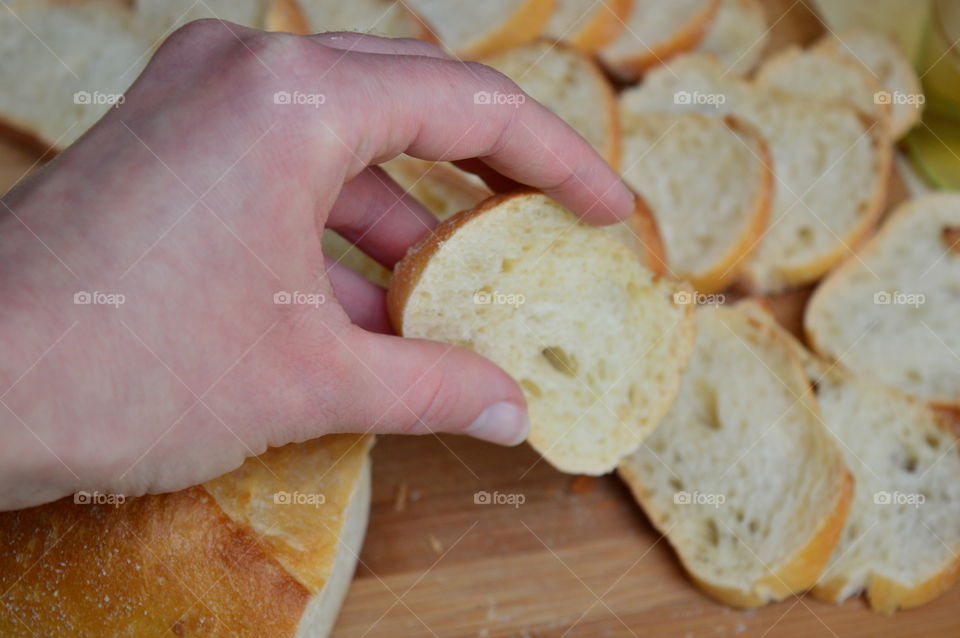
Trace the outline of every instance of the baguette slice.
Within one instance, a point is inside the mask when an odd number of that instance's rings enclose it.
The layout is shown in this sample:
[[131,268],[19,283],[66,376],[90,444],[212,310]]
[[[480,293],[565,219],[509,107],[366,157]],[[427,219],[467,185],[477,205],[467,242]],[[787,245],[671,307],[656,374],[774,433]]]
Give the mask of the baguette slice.
[[826,35],[819,41],[815,48],[848,58],[866,66],[879,81],[891,106],[891,133],[894,139],[901,138],[920,121],[925,101],[920,81],[916,71],[899,44],[883,33],[867,29],[853,28]]
[[128,11],[114,2],[67,4],[41,0],[6,3],[0,12],[0,76],[0,127],[11,129],[42,150],[56,152],[68,147],[109,110],[144,68],[149,56],[150,42],[146,35],[139,31]]
[[829,360],[837,360],[856,373],[944,408],[960,407],[960,332],[957,321],[960,309],[960,195],[943,193],[908,201],[896,210],[877,234],[862,249],[857,257],[849,260],[828,277],[815,292],[805,313],[804,326],[813,348]]
[[370,497],[369,449],[373,438],[353,435],[331,435],[309,442],[272,449],[219,479],[180,492],[129,499],[121,505],[76,504],[69,498],[31,509],[0,513],[0,585],[5,593],[0,613],[0,634],[57,637],[67,635],[104,636],[183,635],[325,637],[329,632],[351,579],[365,531]]
[[614,90],[597,65],[588,57],[575,48],[565,43],[541,39],[532,43],[510,49],[480,60],[511,78],[528,94],[563,119],[583,137],[616,169],[620,165],[621,133]]
[[697,48],[697,52],[714,56],[717,60],[734,73],[745,75],[752,71],[760,59],[769,38],[769,30],[763,9],[758,0],[721,0],[715,19]]
[[692,342],[691,306],[674,300],[675,292],[687,292],[681,285],[654,277],[628,249],[598,228],[586,226],[542,194],[526,191],[493,197],[476,208],[450,218],[397,265],[386,302],[396,331],[404,336],[432,339],[468,347],[492,360],[517,379],[526,396],[531,422],[530,444],[561,471],[598,475],[609,471],[655,427],[675,395]]
[[[400,156],[381,165],[387,174],[441,221],[458,212],[473,207],[493,193],[477,178],[457,169],[448,163],[423,161],[409,156]],[[390,271],[333,230],[327,228],[323,234],[322,247],[324,255],[354,270],[376,284],[385,287],[389,285]]]
[[744,268],[744,280],[756,292],[772,293],[813,282],[839,263],[873,226],[881,213],[892,156],[890,136],[878,125],[867,121],[852,107],[831,102],[812,100],[756,85],[728,74],[722,65],[708,56],[688,55],[675,59],[668,68],[652,70],[641,86],[621,94],[621,110],[633,113],[693,111],[716,117],[732,115],[754,126],[767,141],[773,161],[774,195],[770,225],[759,246]]
[[209,18],[216,18],[252,28],[273,31],[280,31],[303,34],[309,31],[306,19],[296,0],[204,0],[200,2],[193,0],[133,0],[134,11],[139,21],[151,35],[153,45],[157,46],[176,29],[194,20]]
[[556,7],[546,30],[546,35],[554,39],[567,41],[586,53],[592,53],[612,41],[623,31],[626,20],[632,8],[633,0],[557,0]]
[[658,113],[637,114],[625,112],[623,116],[625,181],[645,197],[651,207],[664,242],[670,270],[677,277],[689,280],[702,294],[723,290],[737,278],[742,267],[766,230],[772,196],[772,176],[767,144],[751,127],[731,117],[722,120],[693,113],[680,114]]
[[310,32],[347,31],[377,34],[385,37],[433,40],[432,34],[429,28],[405,3],[394,0],[351,0],[347,1],[319,0],[297,0],[304,14]]
[[755,77],[756,83],[761,86],[774,88],[790,93],[814,99],[849,103],[862,113],[880,123],[885,129],[890,130],[891,105],[884,100],[877,99],[881,86],[879,79],[864,65],[847,57],[837,55],[825,49],[819,48],[804,50],[794,46],[785,49],[765,62],[759,69]]
[[734,308],[705,306],[696,311],[697,342],[677,400],[652,436],[620,465],[619,472],[653,523],[671,543],[692,579],[709,595],[736,607],[756,607],[807,589],[815,583],[840,536],[851,500],[852,480],[833,441],[820,422],[818,408],[802,366],[786,341],[767,325]]
[[625,81],[636,81],[648,68],[661,64],[675,55],[696,48],[703,39],[710,26],[719,7],[720,0],[672,0],[668,4],[658,0],[634,0],[632,9],[627,19],[624,31],[611,43],[599,51],[599,55],[605,66],[619,79]]
[[[791,335],[777,327],[802,359],[813,383],[826,427],[836,439],[855,481],[854,496],[844,533],[812,594],[823,600],[837,604],[865,590],[872,609],[884,613],[917,606],[938,596],[956,581],[960,572],[960,461],[955,450],[959,441],[943,418],[922,402],[858,376],[837,364],[829,364],[810,352]],[[753,302],[743,302],[737,305],[775,327],[776,322]]]
[[459,57],[465,59],[473,59],[489,55],[498,51],[529,42],[543,33],[555,7],[556,0],[485,0],[481,2],[451,2],[447,0],[406,0],[407,4],[433,29],[433,38]]

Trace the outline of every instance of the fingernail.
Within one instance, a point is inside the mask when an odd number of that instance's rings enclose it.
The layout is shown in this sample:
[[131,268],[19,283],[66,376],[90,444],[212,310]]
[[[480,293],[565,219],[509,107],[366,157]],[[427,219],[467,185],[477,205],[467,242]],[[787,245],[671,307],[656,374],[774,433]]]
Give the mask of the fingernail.
[[625,183],[621,181],[621,186],[620,190],[622,194],[619,198],[619,204],[616,210],[612,211],[621,217],[626,218],[633,214],[637,207],[637,200],[639,196],[634,193]]
[[507,446],[515,446],[526,440],[529,429],[529,420],[525,410],[515,404],[507,402],[498,402],[487,407],[473,423],[465,429],[464,433],[479,439]]

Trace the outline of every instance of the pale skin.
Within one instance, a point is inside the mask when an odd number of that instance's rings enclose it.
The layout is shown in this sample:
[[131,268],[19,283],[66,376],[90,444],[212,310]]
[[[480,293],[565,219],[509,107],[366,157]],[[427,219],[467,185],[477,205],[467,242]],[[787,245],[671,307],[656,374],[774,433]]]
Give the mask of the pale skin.
[[[384,291],[322,255],[319,235],[324,227],[336,229],[389,268],[437,222],[375,165],[404,152],[430,160],[471,160],[511,180],[541,189],[590,223],[607,224],[626,218],[634,207],[633,195],[582,138],[530,98],[522,104],[474,104],[475,92],[522,93],[509,79],[481,65],[456,62],[428,43],[344,34],[301,36],[266,34],[215,21],[200,21],[173,34],[117,107],[68,150],[4,197],[0,217],[0,509],[26,508],[88,489],[132,495],[179,490],[225,473],[267,448],[338,432],[461,433],[508,446],[524,440],[528,426],[524,398],[517,384],[499,367],[466,349],[394,336],[386,316]],[[278,290],[323,295],[322,305],[273,303]],[[275,104],[275,92],[323,95],[323,104]],[[95,304],[74,303],[79,291],[123,294],[119,307],[101,295]]]

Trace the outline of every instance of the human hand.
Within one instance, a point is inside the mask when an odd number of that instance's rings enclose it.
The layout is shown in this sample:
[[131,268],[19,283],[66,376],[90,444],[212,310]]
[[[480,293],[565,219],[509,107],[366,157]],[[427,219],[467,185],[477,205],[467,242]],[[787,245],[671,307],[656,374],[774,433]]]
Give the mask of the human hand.
[[[624,218],[634,209],[632,195],[582,138],[530,98],[519,104],[475,104],[478,91],[521,94],[509,79],[479,64],[452,61],[431,44],[348,34],[309,36],[267,34],[216,21],[200,21],[178,31],[164,44],[123,101],[71,148],[5,197],[0,208],[0,289],[5,297],[0,316],[0,509],[27,507],[85,489],[134,494],[175,490],[213,478],[270,447],[337,432],[405,433],[459,432],[507,445],[521,441],[527,428],[523,395],[514,381],[494,364],[462,348],[390,335],[382,290],[338,264],[324,261],[319,237],[324,227],[334,228],[389,268],[437,222],[375,165],[404,152],[433,161],[480,158],[485,165],[514,181],[538,187],[590,222],[605,223]],[[277,104],[277,94],[290,95],[293,103]]]

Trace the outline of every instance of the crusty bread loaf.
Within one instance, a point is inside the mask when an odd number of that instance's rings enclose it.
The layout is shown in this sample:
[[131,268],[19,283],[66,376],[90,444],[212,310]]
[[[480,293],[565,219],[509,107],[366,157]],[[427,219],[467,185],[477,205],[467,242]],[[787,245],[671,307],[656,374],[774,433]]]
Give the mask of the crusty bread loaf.
[[556,7],[546,29],[546,35],[552,38],[569,42],[584,52],[591,53],[609,43],[623,31],[625,22],[632,7],[633,0],[557,0]]
[[541,39],[531,43],[500,52],[480,60],[511,78],[528,94],[563,119],[583,137],[615,168],[620,166],[621,139],[620,127],[614,90],[598,66],[587,56],[575,48],[562,42]]
[[310,32],[349,31],[367,33],[388,37],[432,39],[430,29],[405,3],[394,0],[354,0],[342,1],[320,0],[297,0],[305,16]]
[[447,0],[406,0],[407,4],[420,15],[432,30],[434,39],[461,58],[472,59],[492,54],[497,51],[529,42],[543,33],[555,7],[556,0],[485,0],[481,2],[451,2]]
[[920,605],[937,596],[956,581],[960,572],[960,457],[955,452],[957,438],[943,418],[920,401],[852,373],[839,364],[829,364],[811,353],[752,300],[737,306],[776,328],[801,357],[813,384],[826,428],[835,437],[854,478],[854,495],[843,535],[812,594],[834,604],[865,591],[872,609],[884,613]]
[[625,181],[645,198],[651,208],[664,241],[667,260],[672,275],[691,281],[699,292],[710,293],[724,289],[735,280],[766,229],[772,197],[772,176],[766,143],[752,128],[731,117],[722,120],[693,113],[632,113],[626,110],[623,114]]
[[943,407],[960,406],[960,331],[957,326],[960,312],[960,194],[942,193],[908,201],[896,210],[877,234],[860,251],[829,276],[814,293],[804,317],[805,329],[813,347],[828,359],[838,360],[856,373]]
[[656,425],[674,397],[692,342],[691,305],[681,302],[689,290],[664,278],[655,278],[629,250],[600,229],[585,225],[540,193],[523,191],[493,198],[442,223],[433,235],[416,247],[397,265],[388,295],[388,307],[394,327],[403,336],[438,340],[471,348],[503,367],[524,389],[531,421],[529,443],[559,470],[599,475],[613,469]]
[[821,48],[806,50],[794,46],[786,48],[764,62],[757,72],[754,79],[758,85],[772,88],[814,99],[849,103],[865,115],[877,121],[889,130],[891,113],[890,103],[876,98],[882,87],[878,78],[861,63]]
[[832,439],[820,422],[818,408],[802,365],[783,338],[770,327],[735,308],[703,306],[696,312],[697,334],[693,355],[684,375],[679,396],[656,431],[618,469],[655,526],[667,537],[694,581],[711,596],[737,607],[755,607],[806,589],[815,583],[841,534],[851,498],[852,480]]
[[864,119],[853,107],[828,101],[813,100],[758,86],[729,74],[715,59],[700,55],[686,55],[672,61],[669,68],[651,70],[642,85],[621,94],[621,109],[631,113],[695,111],[717,117],[732,115],[753,125],[767,141],[773,158],[774,196],[770,226],[744,270],[745,281],[753,290],[770,293],[815,281],[843,259],[876,222],[882,208],[892,155],[891,140],[881,127]]
[[212,482],[175,493],[129,499],[121,505],[102,504],[115,495],[92,493],[25,510],[0,513],[0,585],[5,594],[0,610],[0,634],[7,636],[119,636],[172,635],[325,637],[330,631],[349,583],[363,539],[369,507],[370,485],[368,452],[373,438],[354,435],[331,435],[310,442],[273,449]]
[[816,50],[825,50],[865,65],[878,80],[885,92],[884,101],[891,105],[891,135],[898,140],[920,121],[925,100],[921,97],[923,93],[917,73],[899,44],[880,32],[858,28],[827,34],[816,46]]
[[139,74],[149,59],[150,41],[137,27],[126,9],[114,2],[62,4],[47,0],[22,0],[5,4],[0,15],[0,124],[26,135],[44,149],[61,150],[73,142],[123,98],[122,94]]
[[696,49],[697,52],[714,56],[718,61],[733,72],[744,75],[752,71],[760,59],[769,38],[769,30],[763,9],[758,0],[721,0],[717,13],[705,36]]
[[253,28],[271,31],[282,31],[296,33],[305,33],[309,31],[307,22],[296,0],[204,0],[200,2],[193,0],[133,0],[133,7],[137,18],[150,35],[154,46],[159,45],[171,32],[191,21],[206,18],[216,18]]
[[[430,162],[403,155],[381,165],[388,175],[441,221],[458,212],[472,207],[493,194],[481,180],[444,162]],[[327,228],[323,234],[322,247],[324,255],[352,269],[378,285],[385,287],[389,284],[390,271],[333,230]]]
[[672,0],[668,3],[657,0],[634,0],[632,9],[626,21],[625,28],[615,40],[599,51],[600,58],[610,71],[621,80],[636,80],[649,68],[662,63],[677,54],[694,49],[703,39],[718,9],[720,0]]

